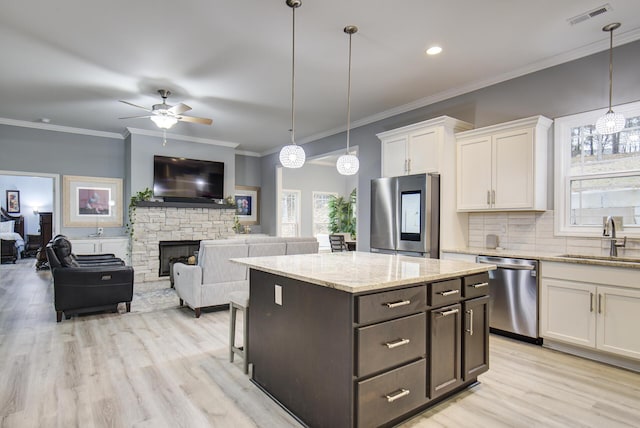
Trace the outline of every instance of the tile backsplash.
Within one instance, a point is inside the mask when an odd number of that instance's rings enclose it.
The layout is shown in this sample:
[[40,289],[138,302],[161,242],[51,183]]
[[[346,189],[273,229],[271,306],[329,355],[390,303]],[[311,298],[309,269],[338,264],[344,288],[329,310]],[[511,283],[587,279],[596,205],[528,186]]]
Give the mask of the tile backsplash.
[[[507,212],[469,213],[469,247],[485,248],[486,236],[490,234],[497,235],[499,246],[505,249],[525,251],[566,254],[609,255],[610,239],[602,237],[586,238],[554,236],[554,211],[539,212]],[[640,240],[628,240],[626,247],[618,249],[618,256],[640,257]],[[624,230],[618,235],[624,238]]]

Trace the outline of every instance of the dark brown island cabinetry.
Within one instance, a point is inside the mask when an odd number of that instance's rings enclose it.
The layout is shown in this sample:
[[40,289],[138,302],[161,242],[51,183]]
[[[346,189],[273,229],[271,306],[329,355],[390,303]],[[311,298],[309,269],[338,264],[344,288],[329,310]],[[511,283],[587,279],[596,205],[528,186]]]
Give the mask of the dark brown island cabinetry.
[[422,282],[376,291],[352,293],[251,268],[250,276],[251,308],[249,312],[248,360],[253,366],[253,381],[308,427],[368,427],[391,426],[420,412],[439,401],[475,383],[478,376],[489,369],[488,336],[488,273],[482,273],[443,279],[435,282]]

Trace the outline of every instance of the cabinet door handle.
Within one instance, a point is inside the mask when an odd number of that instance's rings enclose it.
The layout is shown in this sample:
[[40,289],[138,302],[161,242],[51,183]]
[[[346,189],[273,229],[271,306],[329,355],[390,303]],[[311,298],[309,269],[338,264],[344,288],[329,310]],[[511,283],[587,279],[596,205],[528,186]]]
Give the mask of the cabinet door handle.
[[594,293],[590,293],[590,312],[593,312],[594,308]]
[[395,308],[403,306],[410,305],[412,301],[408,300],[402,300],[400,301],[383,303],[384,306],[387,306],[387,308]]
[[490,205],[491,203],[491,198],[490,194],[491,196],[490,190],[487,190],[487,205]]
[[405,159],[404,164],[404,172],[407,173],[408,171],[408,161],[409,160]]
[[447,311],[437,312],[437,313],[439,316],[444,317],[451,315],[456,314],[459,312],[459,309],[452,309]]
[[602,314],[602,294],[598,294],[598,313]]
[[466,311],[466,314],[469,314],[469,328],[470,329],[466,330],[470,335],[471,337],[473,334],[473,310],[471,309]]
[[389,403],[393,402],[410,394],[410,390],[402,388],[402,389],[396,391],[392,393],[385,395],[386,398]]
[[492,190],[491,193],[491,201],[492,205],[495,205],[495,190]]
[[384,343],[385,346],[389,349],[391,349],[406,345],[410,343],[410,339],[407,339],[401,338],[397,340],[396,341]]
[[469,287],[475,288],[479,288],[484,287],[489,285],[489,283],[488,282],[484,282],[482,283],[474,284],[470,284]]
[[439,294],[443,296],[448,296],[452,295],[457,294],[461,291],[460,290],[454,289],[455,290],[451,290],[439,292],[436,294]]
[[407,172],[410,173],[411,169],[411,159],[408,159],[407,162],[408,166],[407,167]]

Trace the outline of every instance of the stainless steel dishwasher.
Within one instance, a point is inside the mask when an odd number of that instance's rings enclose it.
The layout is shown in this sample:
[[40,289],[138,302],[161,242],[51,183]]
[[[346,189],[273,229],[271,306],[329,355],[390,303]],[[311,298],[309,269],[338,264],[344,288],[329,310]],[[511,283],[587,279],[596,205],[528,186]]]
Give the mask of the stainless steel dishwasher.
[[478,256],[476,260],[480,263],[496,264],[497,269],[489,272],[490,310],[490,328],[492,332],[509,336],[540,344],[543,340],[539,338],[538,321],[538,261],[521,259],[486,256]]

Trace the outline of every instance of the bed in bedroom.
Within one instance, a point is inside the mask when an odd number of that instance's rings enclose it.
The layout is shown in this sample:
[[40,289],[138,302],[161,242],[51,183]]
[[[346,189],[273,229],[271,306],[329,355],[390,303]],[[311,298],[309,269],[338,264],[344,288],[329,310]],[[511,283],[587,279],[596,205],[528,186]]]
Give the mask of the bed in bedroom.
[[24,249],[25,242],[24,239],[24,217],[9,214],[5,209],[0,207],[0,243],[1,250],[0,254],[2,262],[9,261],[15,263]]

